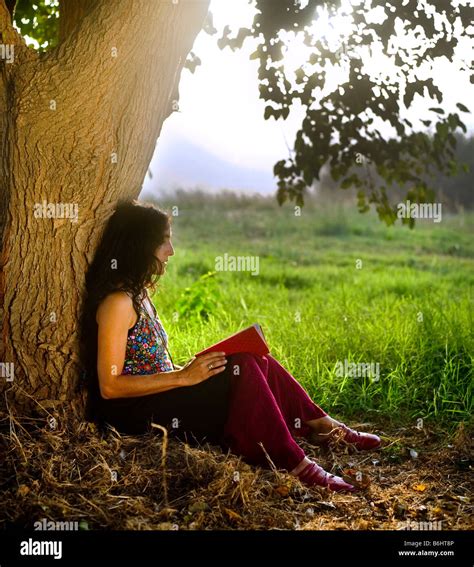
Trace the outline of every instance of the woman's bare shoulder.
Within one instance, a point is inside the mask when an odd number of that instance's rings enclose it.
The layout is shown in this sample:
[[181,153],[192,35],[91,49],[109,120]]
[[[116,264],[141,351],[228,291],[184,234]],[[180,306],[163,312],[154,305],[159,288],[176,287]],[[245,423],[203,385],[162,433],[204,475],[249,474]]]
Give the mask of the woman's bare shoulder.
[[119,318],[121,319],[126,318],[127,322],[136,317],[132,299],[128,293],[124,291],[115,291],[107,295],[101,302],[98,307],[96,317],[97,323],[99,324],[103,321],[113,318]]

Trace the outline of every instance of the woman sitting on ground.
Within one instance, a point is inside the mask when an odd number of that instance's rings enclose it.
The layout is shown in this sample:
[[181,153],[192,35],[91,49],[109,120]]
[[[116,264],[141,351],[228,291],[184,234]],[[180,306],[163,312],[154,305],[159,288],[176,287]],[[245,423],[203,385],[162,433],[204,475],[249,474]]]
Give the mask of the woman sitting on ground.
[[294,438],[299,436],[317,444],[327,443],[336,430],[359,450],[379,448],[380,438],[375,435],[357,432],[332,418],[309,398],[308,394],[288,371],[271,355],[260,356],[247,353],[232,354],[226,357],[224,352],[212,352],[193,358],[183,367],[174,365],[168,351],[168,336],[147,292],[165,272],[168,259],[174,254],[170,216],[154,206],[132,202],[120,203],[107,225],[87,275],[82,330],[82,340],[86,372],[89,378],[88,419],[102,424],[108,423],[122,433],[137,434],[151,431],[151,421],[165,426],[171,435],[183,440],[215,443],[241,457],[248,463],[268,467],[269,463],[266,452],[277,468],[284,469],[296,476],[307,486],[317,485],[336,491],[354,491],[355,487],[341,478],[328,473],[307,457]]

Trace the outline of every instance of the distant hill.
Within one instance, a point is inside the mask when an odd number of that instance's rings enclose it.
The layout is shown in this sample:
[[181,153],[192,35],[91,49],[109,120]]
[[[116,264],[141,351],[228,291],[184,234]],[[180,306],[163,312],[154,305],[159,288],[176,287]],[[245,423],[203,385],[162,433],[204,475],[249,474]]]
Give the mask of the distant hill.
[[266,194],[272,194],[276,192],[277,186],[271,167],[267,170],[246,168],[222,159],[195,144],[186,140],[180,139],[165,144],[159,141],[150,166],[153,176],[151,180],[147,173],[142,190],[142,195],[156,192],[162,190],[170,191],[176,188],[193,188],[197,186],[203,189],[214,191],[225,189],[246,192],[256,192]]

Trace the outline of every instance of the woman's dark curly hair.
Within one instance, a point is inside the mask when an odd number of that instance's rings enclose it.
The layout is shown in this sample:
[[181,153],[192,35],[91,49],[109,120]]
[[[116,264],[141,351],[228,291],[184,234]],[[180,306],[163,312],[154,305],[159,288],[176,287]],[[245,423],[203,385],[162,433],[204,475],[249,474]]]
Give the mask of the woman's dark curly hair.
[[156,248],[165,242],[165,235],[171,224],[171,218],[168,214],[152,204],[129,200],[120,201],[106,226],[86,276],[85,293],[82,312],[80,334],[81,356],[84,371],[83,378],[87,384],[88,394],[86,417],[87,421],[95,421],[96,405],[100,395],[97,371],[97,354],[98,326],[96,320],[96,312],[101,301],[109,294],[116,291],[125,291],[130,295],[135,309],[139,314],[139,306],[145,296],[147,287],[155,290],[160,277],[164,272],[164,265],[155,256]]

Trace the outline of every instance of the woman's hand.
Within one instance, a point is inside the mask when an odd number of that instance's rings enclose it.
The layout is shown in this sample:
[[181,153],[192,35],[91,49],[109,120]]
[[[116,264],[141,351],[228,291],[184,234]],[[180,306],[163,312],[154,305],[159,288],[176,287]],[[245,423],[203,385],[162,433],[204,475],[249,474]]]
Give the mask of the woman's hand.
[[197,357],[193,357],[180,371],[183,377],[183,382],[185,386],[192,386],[202,382],[215,375],[224,371],[227,360],[224,352],[211,352]]

